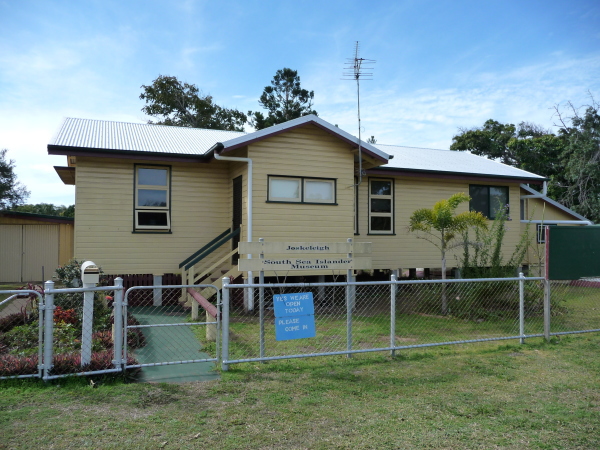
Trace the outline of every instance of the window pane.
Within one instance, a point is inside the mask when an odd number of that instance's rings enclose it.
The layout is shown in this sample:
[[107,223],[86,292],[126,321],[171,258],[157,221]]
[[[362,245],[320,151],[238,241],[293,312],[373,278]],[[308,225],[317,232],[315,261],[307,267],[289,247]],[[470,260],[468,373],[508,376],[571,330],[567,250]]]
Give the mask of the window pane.
[[391,205],[391,200],[389,199],[371,199],[371,212],[374,213],[390,213],[392,212]]
[[371,217],[371,231],[391,231],[391,217]]
[[168,173],[167,169],[158,169],[138,168],[138,185],[166,186],[167,186],[168,177]]
[[138,207],[167,207],[167,190],[160,190],[138,189]]
[[270,197],[273,198],[293,199],[300,200],[300,180],[296,179],[292,179],[288,180],[284,179],[270,179]]
[[496,217],[500,208],[508,207],[508,187],[496,187],[490,186],[490,217],[492,219]]
[[138,211],[138,226],[168,226],[167,217],[167,212],[154,212]]
[[316,200],[334,202],[334,195],[333,182],[325,181],[305,180],[305,201]]
[[470,188],[470,194],[471,198],[470,205],[470,210],[480,212],[487,217],[489,216],[489,207],[488,198],[489,186],[471,185]]
[[371,195],[391,195],[392,193],[391,185],[391,181],[371,180]]

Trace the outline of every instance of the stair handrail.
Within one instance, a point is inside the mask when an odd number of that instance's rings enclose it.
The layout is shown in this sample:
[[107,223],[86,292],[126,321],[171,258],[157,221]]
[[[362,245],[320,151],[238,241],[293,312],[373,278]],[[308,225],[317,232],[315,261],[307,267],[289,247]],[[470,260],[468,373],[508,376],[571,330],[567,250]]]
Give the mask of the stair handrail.
[[211,246],[216,242],[231,232],[231,227],[223,232],[213,239],[211,241],[195,252],[179,264],[179,268],[183,267],[186,264],[197,256],[199,255]]
[[188,270],[195,265],[200,261],[209,255],[214,251],[230,240],[234,237],[240,234],[241,228],[235,230],[224,236],[223,237],[224,232],[217,238],[212,241],[186,260],[187,262],[182,263],[180,267],[184,266],[184,270]]

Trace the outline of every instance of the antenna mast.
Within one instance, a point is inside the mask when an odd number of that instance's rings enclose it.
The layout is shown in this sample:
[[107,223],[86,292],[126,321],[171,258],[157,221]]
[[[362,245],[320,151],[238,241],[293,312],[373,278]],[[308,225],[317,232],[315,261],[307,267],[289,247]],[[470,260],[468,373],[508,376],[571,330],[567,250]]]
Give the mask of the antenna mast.
[[370,65],[375,63],[377,61],[358,57],[360,48],[358,40],[355,44],[355,53],[354,58],[348,58],[345,64],[343,76],[345,77],[344,80],[356,80],[357,88],[357,105],[358,127],[358,150],[359,172],[359,178],[356,186],[361,184],[363,175],[362,166],[361,137],[361,125],[360,102],[360,79],[371,80],[373,79],[373,72],[367,72],[373,70],[373,67],[363,67],[363,64]]

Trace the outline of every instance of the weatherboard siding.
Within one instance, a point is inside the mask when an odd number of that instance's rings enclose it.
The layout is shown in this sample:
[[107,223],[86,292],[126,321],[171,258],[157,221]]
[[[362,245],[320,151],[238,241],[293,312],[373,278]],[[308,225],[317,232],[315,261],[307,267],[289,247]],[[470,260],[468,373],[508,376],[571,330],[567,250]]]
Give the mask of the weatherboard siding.
[[[422,208],[432,208],[437,201],[448,198],[455,193],[469,193],[469,184],[477,184],[461,180],[431,179],[412,177],[385,177],[379,176],[364,178],[359,190],[359,235],[355,239],[360,242],[372,242],[373,269],[441,268],[441,253],[433,244],[417,237],[417,233],[408,233],[409,219],[413,212]],[[368,182],[369,178],[393,178],[395,186],[395,235],[368,235]],[[520,227],[518,222],[510,220],[504,241],[504,253],[506,260],[510,257],[519,239]],[[499,183],[492,183],[497,186],[510,186],[509,193],[510,211],[519,212],[519,184]],[[447,268],[455,267],[459,265],[455,256],[459,257],[463,249],[459,248],[447,252]],[[468,203],[464,203],[457,208],[457,213],[468,211]],[[490,226],[493,222],[487,221]]]
[[171,168],[171,234],[163,233],[150,234],[133,232],[134,164],[142,161],[79,157],[77,166],[75,256],[79,259],[89,259],[100,265],[106,274],[129,273],[135,274],[177,272],[179,263],[230,226],[230,204],[228,200],[228,174],[227,165],[216,162],[208,164],[186,164],[176,163],[168,164]]
[[[250,145],[248,151],[254,165],[253,193],[254,197],[253,218],[253,240],[257,241],[260,237],[270,241],[289,242],[343,242],[354,236],[353,227],[353,191],[354,157],[349,145],[315,126],[308,125],[271,137]],[[268,202],[268,175],[336,179],[336,204],[279,203]]]

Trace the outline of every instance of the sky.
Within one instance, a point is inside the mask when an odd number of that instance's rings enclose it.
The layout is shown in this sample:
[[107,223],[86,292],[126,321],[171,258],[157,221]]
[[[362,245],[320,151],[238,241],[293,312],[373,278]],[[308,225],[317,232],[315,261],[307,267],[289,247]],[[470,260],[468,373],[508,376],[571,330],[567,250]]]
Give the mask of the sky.
[[315,91],[314,108],[322,119],[358,136],[356,82],[343,79],[345,63],[354,56],[355,42],[360,42],[360,57],[375,60],[372,79],[360,82],[362,137],[376,136],[377,143],[447,149],[460,129],[481,126],[488,118],[504,123],[532,122],[556,131],[555,106],[566,112],[568,102],[580,107],[600,98],[600,3],[596,0],[553,1],[543,0],[498,0],[295,1],[228,1],[178,0],[112,1],[0,0],[0,149],[8,148],[8,158],[15,160],[17,178],[32,192],[26,203],[74,204],[75,187],[63,185],[52,166],[66,166],[66,156],[47,156],[47,146],[65,117],[146,123],[150,118],[142,114],[141,85],[150,85],[158,75],[168,75],[198,86],[204,94],[210,94],[218,105],[243,111],[262,110],[257,100],[277,70],[288,67],[298,71],[303,88]]

